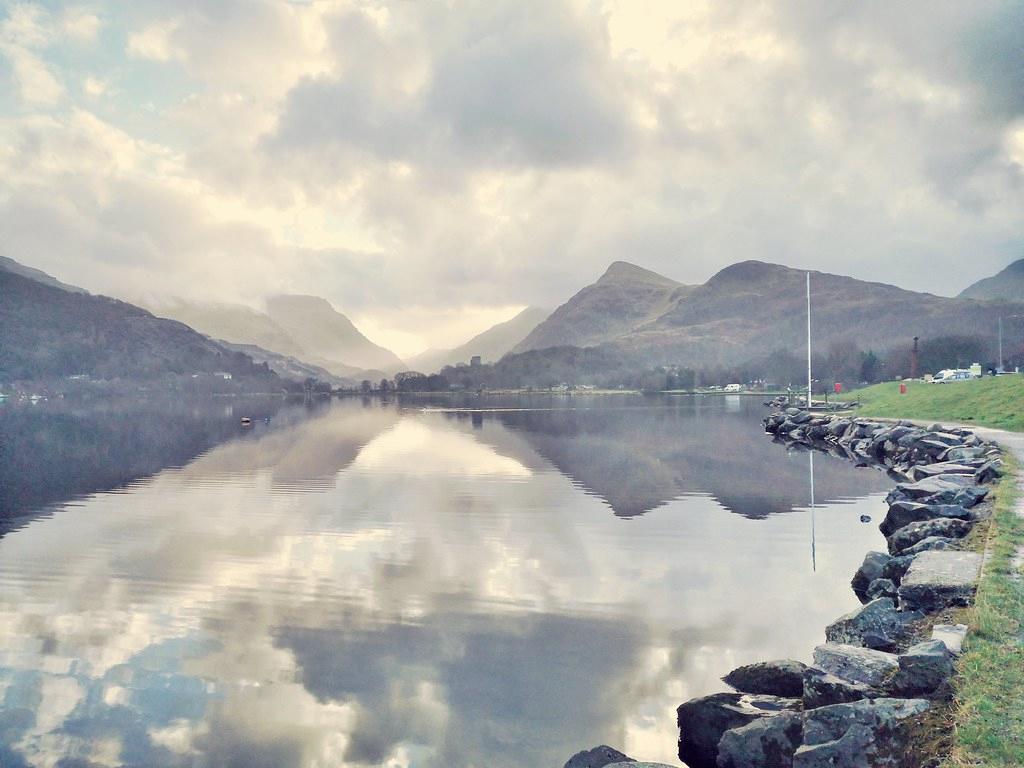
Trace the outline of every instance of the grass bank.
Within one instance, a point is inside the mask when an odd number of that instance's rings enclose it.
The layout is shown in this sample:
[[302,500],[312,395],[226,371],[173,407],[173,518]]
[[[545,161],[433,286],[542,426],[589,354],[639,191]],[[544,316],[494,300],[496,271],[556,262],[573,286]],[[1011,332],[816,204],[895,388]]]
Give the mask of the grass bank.
[[959,663],[952,752],[945,765],[949,768],[973,767],[998,768],[1024,765],[1024,617],[1024,574],[1014,555],[1024,544],[1024,519],[1018,516],[1015,508],[1017,497],[1016,475],[1020,468],[1009,455],[1006,462],[1007,471],[997,488],[989,539],[990,558],[986,565],[970,620],[971,626],[965,652]]
[[1009,375],[945,384],[933,384],[921,382],[907,382],[908,392],[900,395],[898,382],[888,382],[853,391],[842,396],[843,400],[859,399],[861,404],[857,414],[866,416],[964,422],[1016,431],[1024,431],[1024,375]]

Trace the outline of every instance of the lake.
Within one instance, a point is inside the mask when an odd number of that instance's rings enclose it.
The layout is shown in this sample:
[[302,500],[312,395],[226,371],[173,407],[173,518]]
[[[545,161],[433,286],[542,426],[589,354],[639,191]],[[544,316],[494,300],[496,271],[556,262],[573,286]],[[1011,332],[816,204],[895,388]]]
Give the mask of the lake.
[[866,550],[885,548],[876,524],[890,482],[883,473],[820,454],[813,457],[815,504],[811,507],[811,456],[772,442],[759,425],[766,411],[757,398],[626,396],[323,401],[292,405],[279,400],[0,405],[0,766],[530,766],[558,768],[577,750],[607,743],[635,757],[677,765],[675,708],[687,698],[724,689],[718,678],[742,663],[788,657],[808,661],[827,623],[858,604],[848,584]]

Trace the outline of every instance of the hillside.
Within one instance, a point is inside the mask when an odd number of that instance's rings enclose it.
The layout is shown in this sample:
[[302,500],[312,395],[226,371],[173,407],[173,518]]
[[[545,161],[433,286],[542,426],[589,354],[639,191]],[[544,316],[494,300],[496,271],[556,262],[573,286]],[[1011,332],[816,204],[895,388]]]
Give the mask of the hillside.
[[625,262],[618,261],[611,264],[598,281],[584,288],[556,310],[513,349],[518,352],[568,345],[583,347],[602,344],[624,335],[639,326],[654,319],[671,307],[673,303],[689,293],[691,289],[666,277]]
[[945,384],[934,384],[915,381],[907,382],[907,394],[900,394],[898,382],[886,382],[844,394],[843,400],[861,402],[857,413],[864,416],[972,423],[1015,431],[1024,431],[1024,375],[1007,375]]
[[963,291],[958,298],[984,300],[998,300],[1020,302],[1024,302],[1024,259],[1020,259],[1007,267],[996,275],[976,282]]
[[348,376],[360,369],[379,370],[392,374],[405,368],[405,364],[393,353],[367,339],[346,316],[334,309],[329,302],[319,297],[299,295],[278,295],[267,299],[267,313],[272,320],[300,345],[304,352],[303,359],[321,366],[338,375]]
[[469,362],[473,356],[479,355],[484,363],[497,361],[521,342],[550,314],[549,310],[529,306],[507,321],[497,324],[477,335],[465,343],[453,349],[430,349],[406,361],[411,369],[427,373],[435,372],[446,366]]
[[22,276],[43,284],[66,291],[74,293],[88,293],[82,289],[62,282],[42,271],[22,264],[8,257],[0,256],[0,271],[5,271]]
[[252,345],[286,356],[300,357],[304,352],[299,344],[282,328],[266,314],[241,304],[195,302],[177,298],[157,303],[149,302],[142,305],[158,316],[179,321],[212,338],[225,340],[234,344]]
[[276,388],[280,381],[266,367],[256,365],[247,355],[225,349],[182,323],[157,317],[139,307],[106,297],[72,292],[0,268],[0,377],[8,380],[35,379],[85,374],[100,379],[122,378],[151,379],[173,374],[186,375],[199,372],[225,371],[240,379],[266,379]]
[[[778,349],[801,350],[806,343],[806,272],[779,265],[749,261],[727,267],[700,286],[682,287],[664,277],[616,263],[598,282],[584,289],[558,309],[519,346],[516,351],[566,344],[605,347],[649,364],[722,365],[751,360]],[[814,348],[825,352],[834,342],[851,341],[862,349],[884,350],[908,342],[914,336],[930,338],[945,335],[994,337],[999,315],[1024,312],[1024,301],[1014,304],[981,302],[968,299],[950,299],[827,273],[811,272]]]
[[253,359],[257,363],[264,363],[275,373],[282,378],[302,382],[310,378],[329,383],[334,387],[353,388],[357,386],[359,382],[352,378],[336,375],[322,367],[308,363],[294,357],[285,355],[251,344],[239,344],[217,339],[218,344],[230,350],[244,353]]

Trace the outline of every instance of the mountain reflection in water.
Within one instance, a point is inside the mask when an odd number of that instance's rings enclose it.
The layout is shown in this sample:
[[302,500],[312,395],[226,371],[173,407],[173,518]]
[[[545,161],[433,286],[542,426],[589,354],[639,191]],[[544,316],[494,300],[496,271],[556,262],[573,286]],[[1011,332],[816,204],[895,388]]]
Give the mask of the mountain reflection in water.
[[[641,758],[675,763],[674,707],[687,698],[722,688],[717,678],[738,664],[765,658],[807,658],[829,620],[856,604],[848,582],[864,551],[882,543],[876,527],[859,523],[860,514],[874,514],[889,483],[884,476],[822,455],[815,463],[817,571],[811,565],[808,461],[770,442],[758,426],[763,408],[745,400],[620,397],[478,403],[545,410],[451,411],[444,402],[337,401],[313,409],[277,404],[257,431],[238,433],[236,407],[220,429],[210,420],[177,418],[171,440],[140,440],[152,453],[167,452],[134,469],[112,443],[104,456],[103,439],[132,434],[131,411],[52,414],[0,409],[0,428],[18,418],[18,438],[32,445],[31,460],[51,465],[0,491],[5,508],[29,519],[28,499],[39,499],[49,512],[0,539],[0,765],[291,766],[560,766],[573,752],[605,741]],[[62,436],[85,428],[97,437],[92,459],[74,465],[74,483],[61,474]]]

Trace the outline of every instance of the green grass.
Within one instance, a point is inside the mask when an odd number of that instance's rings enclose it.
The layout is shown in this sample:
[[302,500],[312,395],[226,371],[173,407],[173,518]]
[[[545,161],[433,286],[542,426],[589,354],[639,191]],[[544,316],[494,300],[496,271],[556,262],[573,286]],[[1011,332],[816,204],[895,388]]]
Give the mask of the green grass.
[[860,399],[861,405],[856,413],[866,416],[965,422],[1017,431],[1024,431],[1024,375],[1009,375],[945,384],[934,384],[919,382],[907,382],[908,390],[904,395],[899,394],[899,382],[888,382],[845,393],[842,400]]
[[1014,551],[1024,544],[1024,519],[1016,514],[1016,474],[1019,467],[1007,456],[1007,472],[997,488],[989,540],[990,557],[980,582],[965,653],[960,661],[954,717],[955,734],[953,752],[945,764],[950,768],[973,766],[1000,768],[1024,765],[1024,635],[1021,630],[1024,617],[1024,574],[1013,562]]

